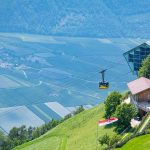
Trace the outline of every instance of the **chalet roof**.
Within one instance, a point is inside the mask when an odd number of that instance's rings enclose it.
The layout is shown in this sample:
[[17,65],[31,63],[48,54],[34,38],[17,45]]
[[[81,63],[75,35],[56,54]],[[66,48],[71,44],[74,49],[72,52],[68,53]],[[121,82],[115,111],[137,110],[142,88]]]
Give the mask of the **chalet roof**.
[[137,94],[148,89],[150,89],[150,80],[144,77],[141,77],[127,84],[128,86],[128,87],[133,95]]

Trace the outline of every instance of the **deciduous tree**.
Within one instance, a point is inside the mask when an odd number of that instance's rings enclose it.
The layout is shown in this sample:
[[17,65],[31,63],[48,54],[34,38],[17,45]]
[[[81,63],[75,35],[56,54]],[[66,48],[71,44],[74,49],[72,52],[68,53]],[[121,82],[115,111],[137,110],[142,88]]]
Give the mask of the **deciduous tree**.
[[139,71],[138,73],[140,78],[142,75],[143,77],[150,78],[150,55],[148,55],[148,57],[142,62],[142,66]]
[[119,105],[116,110],[115,115],[118,119],[118,122],[117,123],[119,128],[117,129],[121,130],[124,129],[130,125],[130,122],[132,118],[133,118],[137,115],[137,111],[135,107],[131,104],[127,104],[126,103]]
[[120,106],[122,95],[118,92],[115,91],[113,92],[109,95],[108,96],[105,101],[104,103],[105,105],[105,116],[106,118],[110,118],[115,112],[116,109],[119,104]]

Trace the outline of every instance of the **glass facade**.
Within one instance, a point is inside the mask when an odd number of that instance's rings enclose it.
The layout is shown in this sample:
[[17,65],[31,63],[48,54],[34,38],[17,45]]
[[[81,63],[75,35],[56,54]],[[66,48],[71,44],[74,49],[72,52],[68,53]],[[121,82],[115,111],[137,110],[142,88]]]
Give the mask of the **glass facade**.
[[131,70],[134,74],[137,74],[139,70],[139,69],[141,66],[142,62],[150,53],[150,45],[146,43],[144,43],[128,51],[123,54]]

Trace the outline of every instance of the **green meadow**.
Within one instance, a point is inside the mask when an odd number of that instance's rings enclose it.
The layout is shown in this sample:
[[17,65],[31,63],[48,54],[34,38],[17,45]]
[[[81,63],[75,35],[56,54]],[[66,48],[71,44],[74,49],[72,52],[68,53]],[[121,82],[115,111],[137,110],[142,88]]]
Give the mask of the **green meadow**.
[[104,112],[104,105],[99,105],[89,110],[83,112],[67,120],[48,132],[39,138],[24,144],[13,149],[16,150],[65,150],[96,150],[96,146],[100,149],[102,148],[100,144],[99,145],[96,139],[106,133],[111,136],[112,136],[116,133],[112,130],[115,129],[111,126],[103,127],[98,127],[97,124],[98,121],[103,118]]

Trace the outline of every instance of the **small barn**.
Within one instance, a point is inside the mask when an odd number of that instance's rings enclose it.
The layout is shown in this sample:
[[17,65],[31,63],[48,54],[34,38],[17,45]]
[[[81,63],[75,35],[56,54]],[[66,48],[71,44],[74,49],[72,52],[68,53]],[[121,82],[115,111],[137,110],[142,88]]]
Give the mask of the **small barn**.
[[131,101],[138,109],[143,111],[148,112],[150,111],[150,80],[144,77],[141,77],[133,81],[131,81],[131,82],[127,84],[130,91],[131,91],[131,96],[130,94]]

